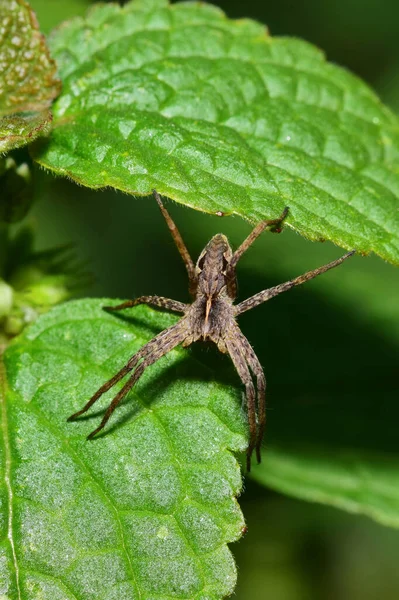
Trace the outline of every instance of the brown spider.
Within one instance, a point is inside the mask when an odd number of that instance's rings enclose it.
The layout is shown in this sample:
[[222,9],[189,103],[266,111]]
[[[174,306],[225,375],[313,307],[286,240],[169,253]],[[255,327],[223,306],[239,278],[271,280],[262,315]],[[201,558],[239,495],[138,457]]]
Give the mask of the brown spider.
[[[109,405],[100,424],[87,438],[91,439],[103,429],[116,407],[142,375],[145,369],[178,345],[188,346],[198,340],[209,340],[215,343],[221,352],[228,353],[245,387],[250,437],[247,453],[247,470],[250,471],[252,454],[255,447],[258,464],[261,459],[261,444],[265,427],[266,415],[265,396],[266,380],[260,363],[250,344],[239,328],[235,318],[242,313],[262,303],[339,265],[356,251],[351,251],[333,262],[281,284],[258,293],[237,305],[233,304],[237,292],[236,265],[243,254],[267,226],[278,232],[288,212],[287,207],[277,219],[261,221],[237,250],[233,252],[226,237],[222,234],[215,235],[205,247],[195,266],[174,222],[165,208],[158,193],[153,189],[154,196],[160,208],[187,269],[189,280],[189,290],[193,300],[192,304],[186,304],[159,296],[143,296],[112,307],[103,307],[109,311],[117,311],[143,304],[155,306],[182,313],[182,318],[174,325],[161,332],[130,358],[126,365],[97,391],[82,409],[69,417],[69,421],[74,420],[85,412],[107,391],[134,369],[133,373]],[[257,380],[257,409],[255,389],[251,373]]]

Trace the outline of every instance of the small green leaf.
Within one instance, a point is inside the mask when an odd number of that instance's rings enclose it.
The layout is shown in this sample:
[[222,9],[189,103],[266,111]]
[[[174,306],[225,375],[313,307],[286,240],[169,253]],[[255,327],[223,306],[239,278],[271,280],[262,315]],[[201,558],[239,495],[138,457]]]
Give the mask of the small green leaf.
[[35,14],[24,0],[0,0],[0,46],[1,50],[0,69],[2,76],[0,87],[0,152],[5,152],[31,142],[41,135],[48,133],[52,118],[49,106],[60,90],[60,82],[56,77],[55,63],[50,57],[44,36],[40,33]]
[[98,6],[89,11],[86,19],[76,18],[55,31],[50,42],[63,82],[63,91],[55,106],[54,130],[49,141],[39,143],[34,152],[39,163],[59,174],[64,174],[89,187],[111,186],[133,194],[148,195],[153,188],[184,204],[216,214],[235,213],[253,222],[278,215],[286,204],[291,208],[287,223],[303,235],[313,240],[328,239],[346,248],[365,253],[373,251],[389,261],[399,263],[399,121],[364,83],[344,70],[326,62],[320,50],[297,39],[269,37],[264,27],[250,20],[229,21],[219,9],[204,3],[179,3],[170,5],[164,0],[134,0],[122,8],[115,5]]
[[66,423],[66,418],[84,404],[94,391],[123,365],[155,332],[175,322],[175,317],[142,307],[133,310],[128,321],[105,313],[99,300],[82,300],[61,305],[40,318],[6,350],[5,361],[8,382],[7,401],[1,396],[3,443],[0,448],[0,465],[3,482],[0,486],[0,534],[0,573],[1,591],[14,599],[149,600],[173,598],[216,600],[233,592],[237,571],[226,544],[240,537],[245,523],[235,498],[241,489],[240,469],[230,451],[244,450],[246,443],[246,424],[238,392],[217,382],[207,368],[190,358],[188,352],[177,349],[152,366],[113,417],[106,433],[90,443],[84,438],[96,426],[113,393],[109,393],[80,422]]
[[271,446],[263,451],[261,465],[254,470],[253,477],[259,482],[279,491],[305,500],[332,505],[350,512],[364,514],[388,526],[399,528],[399,459],[396,453],[387,453],[356,448],[340,448],[319,444],[292,445],[288,443],[284,446]]

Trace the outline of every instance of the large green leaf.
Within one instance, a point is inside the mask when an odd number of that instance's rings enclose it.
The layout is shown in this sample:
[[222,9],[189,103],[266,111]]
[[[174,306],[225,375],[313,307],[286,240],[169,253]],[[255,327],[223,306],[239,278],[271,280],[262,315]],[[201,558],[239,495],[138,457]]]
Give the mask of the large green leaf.
[[246,426],[237,391],[217,382],[210,371],[178,348],[153,366],[115,414],[107,433],[90,443],[84,438],[97,424],[111,393],[80,422],[66,423],[67,416],[74,411],[140,347],[160,329],[173,323],[176,318],[144,308],[134,309],[134,319],[130,322],[105,313],[97,299],[67,303],[42,316],[5,352],[7,389],[1,396],[1,428],[3,442],[0,447],[1,482],[0,487],[0,595],[27,600],[100,600],[166,600],[172,598],[207,600],[222,598],[234,589],[236,574],[234,562],[226,544],[240,537],[245,524],[235,498],[241,487],[240,468],[229,450],[242,450],[246,444]]
[[25,0],[0,0],[0,48],[1,52],[0,65],[1,78],[0,91],[0,152],[4,152],[31,142],[41,135],[48,133],[52,118],[49,106],[60,90],[60,82],[56,77],[55,63],[50,57],[44,36],[40,32],[35,15]]
[[89,11],[86,19],[76,18],[55,31],[50,41],[63,83],[63,92],[55,106],[54,129],[49,142],[37,144],[34,156],[43,166],[93,188],[110,186],[135,194],[147,194],[154,188],[180,202],[214,214],[235,213],[253,222],[278,214],[286,203],[291,209],[286,223],[312,240],[329,239],[342,246],[365,253],[373,251],[391,262],[399,262],[399,121],[362,82],[344,70],[326,62],[321,51],[297,39],[271,38],[263,26],[250,20],[229,21],[219,9],[203,3],[181,3],[170,5],[164,0],[135,0],[121,8],[115,5],[99,6]]

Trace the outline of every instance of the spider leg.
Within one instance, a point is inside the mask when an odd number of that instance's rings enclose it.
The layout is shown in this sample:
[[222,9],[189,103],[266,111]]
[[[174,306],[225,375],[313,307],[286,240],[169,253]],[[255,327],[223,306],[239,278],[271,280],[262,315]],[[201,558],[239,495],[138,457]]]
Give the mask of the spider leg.
[[[101,386],[97,391],[84,406],[83,408],[75,413],[68,417],[67,421],[73,421],[83,414],[105,393],[110,389],[128,373],[134,368],[134,363],[131,367],[129,361],[119,372]],[[138,355],[136,353],[130,360],[135,359]]]
[[249,235],[234,253],[229,265],[229,268],[235,268],[239,260],[244,253],[253,243],[259,236],[263,232],[266,227],[273,226],[278,230],[278,227],[282,224],[288,213],[289,209],[288,207],[285,207],[283,212],[278,218],[270,220],[266,220],[262,221],[257,225],[255,227]]
[[190,290],[194,292],[197,276],[196,278],[195,267],[187,248],[177,227],[163,204],[160,196],[156,190],[153,190],[153,194],[158,204],[173,238],[177,248],[185,264],[188,273]]
[[250,438],[247,450],[247,461],[246,459],[247,472],[250,472],[251,466],[251,457],[257,442],[256,406],[255,401],[255,390],[250,372],[244,356],[241,340],[237,340],[236,331],[229,329],[226,334],[225,341],[226,347],[239,376],[245,386],[248,415]]
[[103,309],[109,311],[117,311],[136,306],[142,304],[146,304],[157,307],[177,312],[184,313],[187,309],[189,305],[170,299],[158,296],[142,296],[133,300],[129,300],[123,303],[116,306],[104,306]]
[[140,378],[147,367],[155,362],[182,342],[187,334],[184,326],[181,322],[174,326],[170,327],[148,343],[143,349],[156,340],[161,343],[152,344],[152,350],[146,353],[142,361],[137,367],[133,374],[122,388],[117,394],[109,405],[99,426],[87,436],[87,439],[91,439],[103,429],[114,411],[120,402]]
[[258,417],[258,429],[256,445],[256,452],[257,462],[261,463],[261,448],[266,422],[266,403],[265,399],[266,385],[266,380],[264,372],[258,358],[249,342],[236,324],[237,334],[241,342],[242,351],[247,362],[253,374],[256,378],[257,382]]
[[[143,359],[143,361],[134,374],[120,391],[115,398],[108,409],[106,415],[109,409],[118,397],[118,400],[100,429],[104,426],[118,403],[128,392],[130,388],[137,380],[138,376],[128,388],[128,385],[142,365],[147,366],[168,352],[184,340],[186,333],[185,325],[180,320],[178,323],[161,332],[141,348],[137,353],[133,355],[122,369],[110,379],[102,385],[84,406],[83,408],[72,415],[66,420],[73,421],[83,414],[106,392],[110,389],[126,375],[135,368],[139,361]],[[154,359],[150,362],[146,362],[150,357]]]
[[333,268],[339,265],[356,252],[352,250],[336,260],[314,270],[308,272],[291,280],[260,292],[251,297],[234,307],[236,316],[255,307],[281,293],[287,291],[296,286],[304,283]]

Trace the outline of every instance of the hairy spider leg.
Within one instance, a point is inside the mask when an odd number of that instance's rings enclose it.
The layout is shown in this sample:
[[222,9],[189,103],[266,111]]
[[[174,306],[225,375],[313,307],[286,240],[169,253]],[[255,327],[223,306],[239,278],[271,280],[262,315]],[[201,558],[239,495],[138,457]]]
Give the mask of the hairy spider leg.
[[247,450],[247,457],[246,461],[247,471],[250,472],[251,466],[251,457],[257,441],[256,405],[255,398],[255,389],[250,372],[241,348],[241,344],[235,340],[234,335],[229,335],[229,330],[224,340],[229,354],[239,376],[245,387],[250,438]]
[[234,307],[236,316],[255,307],[281,293],[289,290],[296,286],[304,283],[333,268],[339,265],[355,253],[355,250],[347,253],[338,259],[333,261],[328,264],[306,273],[286,282],[260,292],[242,302]]
[[185,264],[188,273],[190,293],[193,295],[195,294],[195,285],[197,279],[195,269],[195,265],[192,259],[180,233],[177,227],[163,204],[160,196],[156,190],[153,190],[153,194],[157,202],[164,217],[168,227],[171,233],[176,246]]
[[238,262],[244,253],[254,242],[261,234],[265,229],[267,227],[272,226],[277,227],[282,224],[286,217],[289,211],[289,207],[285,207],[282,213],[278,218],[269,220],[265,220],[257,224],[248,236],[234,253],[232,258],[229,264],[229,268],[235,268]]
[[266,422],[266,401],[265,397],[266,389],[266,380],[264,372],[259,360],[249,342],[236,324],[236,334],[239,338],[241,342],[241,349],[249,367],[257,381],[258,420],[258,429],[256,445],[256,452],[257,462],[261,463],[261,448]]
[[128,373],[134,369],[140,360],[142,361],[133,374],[111,402],[101,422],[99,427],[89,434],[88,439],[94,437],[106,424],[116,407],[142,375],[145,369],[182,342],[186,335],[186,330],[183,318],[176,324],[161,332],[141,348],[136,354],[132,356],[124,367],[114,376],[109,380],[103,384],[82,409],[69,417],[67,421],[73,421],[84,413],[106,392],[110,389]]
[[142,296],[133,300],[129,300],[121,304],[114,306],[104,306],[103,309],[109,311],[109,312],[122,310],[136,306],[141,304],[145,304],[177,312],[184,313],[189,307],[189,305],[170,299],[164,297],[156,296]]
[[83,414],[105,393],[110,389],[119,381],[132,370],[139,359],[136,353],[132,358],[123,368],[110,379],[101,386],[97,391],[84,406],[83,408],[75,413],[68,417],[67,421],[73,421]]

